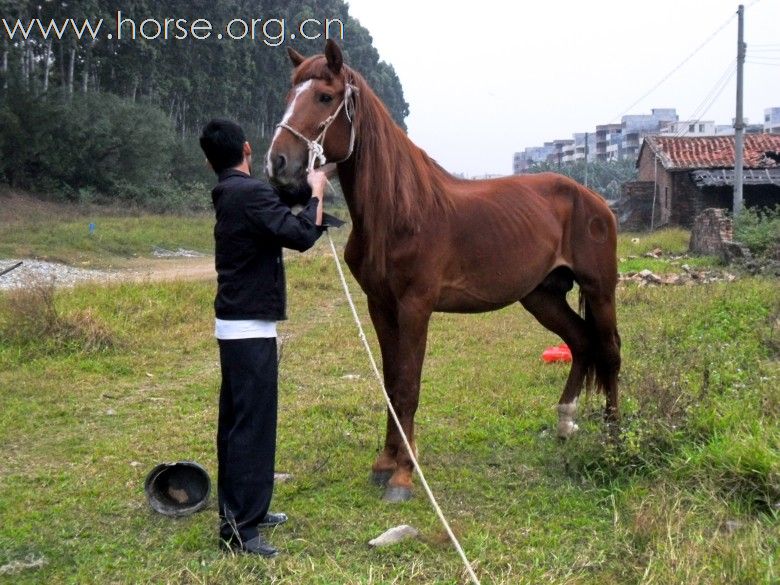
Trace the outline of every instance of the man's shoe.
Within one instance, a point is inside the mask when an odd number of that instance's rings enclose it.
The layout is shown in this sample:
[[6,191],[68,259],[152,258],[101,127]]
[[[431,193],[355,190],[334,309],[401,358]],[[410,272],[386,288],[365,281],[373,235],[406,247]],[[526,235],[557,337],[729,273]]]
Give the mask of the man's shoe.
[[221,545],[223,549],[234,552],[258,555],[268,558],[272,558],[278,555],[278,550],[260,535],[257,536],[244,542],[221,540]]
[[274,513],[268,512],[261,523],[258,524],[258,528],[265,528],[274,527],[285,523],[288,519],[287,515],[283,513]]

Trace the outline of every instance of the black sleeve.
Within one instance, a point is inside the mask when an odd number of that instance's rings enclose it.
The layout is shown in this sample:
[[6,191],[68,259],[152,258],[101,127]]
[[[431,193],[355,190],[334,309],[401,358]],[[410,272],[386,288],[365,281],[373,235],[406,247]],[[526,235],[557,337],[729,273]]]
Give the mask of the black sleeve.
[[279,189],[277,192],[282,202],[290,207],[297,205],[306,205],[312,196],[312,188],[307,184],[304,185],[293,190],[289,189]]
[[268,185],[262,185],[248,197],[245,207],[245,212],[249,222],[263,234],[274,238],[281,246],[303,252],[311,248],[322,233],[323,229],[315,224],[318,200],[312,197],[298,215],[294,215],[289,207],[281,201],[278,192]]

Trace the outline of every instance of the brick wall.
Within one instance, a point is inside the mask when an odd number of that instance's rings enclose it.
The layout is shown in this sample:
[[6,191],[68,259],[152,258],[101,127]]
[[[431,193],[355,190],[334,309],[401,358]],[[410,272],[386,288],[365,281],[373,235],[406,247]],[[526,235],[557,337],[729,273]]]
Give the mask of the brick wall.
[[672,194],[671,210],[669,220],[669,224],[691,228],[697,215],[704,210],[704,201],[701,190],[697,187],[690,177],[690,171],[680,171],[672,174],[671,188]]
[[[650,229],[653,204],[653,197],[654,183],[650,181],[634,181],[621,184],[621,195],[615,207],[615,211],[621,231],[642,231]],[[656,209],[656,220],[660,210]]]
[[726,214],[726,210],[719,208],[707,208],[695,218],[689,246],[689,251],[700,254],[711,255],[722,255],[725,244],[732,242],[733,238],[732,222],[730,217]]

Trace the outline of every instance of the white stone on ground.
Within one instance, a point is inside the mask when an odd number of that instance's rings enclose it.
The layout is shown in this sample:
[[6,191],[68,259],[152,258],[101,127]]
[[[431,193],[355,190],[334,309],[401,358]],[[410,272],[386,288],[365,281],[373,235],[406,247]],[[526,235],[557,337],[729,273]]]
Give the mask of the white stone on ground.
[[368,544],[373,547],[379,547],[391,545],[408,539],[415,538],[419,535],[419,531],[410,525],[400,525],[388,530],[379,536],[371,540]]

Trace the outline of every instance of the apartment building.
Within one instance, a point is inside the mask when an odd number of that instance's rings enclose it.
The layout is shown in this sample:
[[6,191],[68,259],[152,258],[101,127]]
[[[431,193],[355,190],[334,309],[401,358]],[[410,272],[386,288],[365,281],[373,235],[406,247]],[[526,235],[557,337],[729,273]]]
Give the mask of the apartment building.
[[774,107],[772,108],[768,108],[764,110],[764,121],[763,128],[765,133],[769,133],[780,134],[780,107]]

